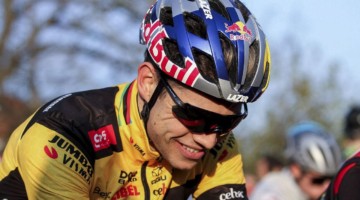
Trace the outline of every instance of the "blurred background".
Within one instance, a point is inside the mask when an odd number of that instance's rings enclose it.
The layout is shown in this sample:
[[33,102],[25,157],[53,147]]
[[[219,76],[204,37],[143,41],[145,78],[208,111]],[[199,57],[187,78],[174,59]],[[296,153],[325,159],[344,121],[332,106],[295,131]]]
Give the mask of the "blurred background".
[[[62,94],[82,90],[105,87],[132,80],[136,75],[137,66],[142,61],[144,48],[138,42],[138,30],[143,16],[152,1],[138,0],[51,0],[0,0],[0,154],[12,130],[16,127],[42,104]],[[360,83],[358,61],[360,41],[356,36],[360,34],[360,26],[357,22],[360,18],[360,2],[353,0],[341,1],[309,0],[297,1],[293,0],[285,1],[276,0],[262,1],[243,0],[258,20],[267,35],[272,54],[272,76],[268,90],[259,100],[249,106],[249,116],[234,131],[244,157],[245,171],[253,172],[256,159],[264,153],[280,155],[284,147],[284,133],[291,124],[302,120],[311,119],[321,123],[341,141],[343,130],[343,118],[350,105],[360,102],[359,89]]]

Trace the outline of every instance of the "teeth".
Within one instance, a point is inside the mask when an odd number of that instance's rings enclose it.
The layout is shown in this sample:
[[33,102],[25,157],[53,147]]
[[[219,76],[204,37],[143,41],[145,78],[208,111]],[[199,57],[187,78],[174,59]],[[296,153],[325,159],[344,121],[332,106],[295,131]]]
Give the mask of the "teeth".
[[198,153],[199,151],[200,150],[193,149],[184,145],[182,146],[188,151],[192,153]]

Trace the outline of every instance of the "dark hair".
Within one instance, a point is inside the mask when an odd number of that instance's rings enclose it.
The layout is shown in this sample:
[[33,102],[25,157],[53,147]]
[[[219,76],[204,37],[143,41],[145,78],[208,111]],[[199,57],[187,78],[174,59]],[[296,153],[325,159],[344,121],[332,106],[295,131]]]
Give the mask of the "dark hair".
[[345,122],[344,129],[345,137],[349,139],[360,139],[360,106],[358,105],[353,105],[348,112],[345,117]]

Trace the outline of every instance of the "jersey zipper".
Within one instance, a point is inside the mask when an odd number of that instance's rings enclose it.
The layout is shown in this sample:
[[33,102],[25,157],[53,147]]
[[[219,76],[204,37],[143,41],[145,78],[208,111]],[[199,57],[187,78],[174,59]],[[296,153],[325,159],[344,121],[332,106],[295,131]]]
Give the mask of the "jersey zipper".
[[142,166],[141,169],[141,178],[144,189],[144,194],[145,192],[144,198],[145,196],[144,200],[150,200],[150,191],[148,183],[146,177],[146,169],[148,162],[147,160]]

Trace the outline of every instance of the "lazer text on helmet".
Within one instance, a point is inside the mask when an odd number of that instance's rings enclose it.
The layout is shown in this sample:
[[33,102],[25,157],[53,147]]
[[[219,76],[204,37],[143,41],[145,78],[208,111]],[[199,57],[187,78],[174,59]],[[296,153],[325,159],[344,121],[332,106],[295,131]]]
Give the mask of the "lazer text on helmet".
[[227,100],[235,102],[239,102],[246,103],[248,99],[248,96],[246,96],[239,94],[229,94],[227,98]]
[[213,17],[211,13],[210,6],[208,2],[209,1],[203,0],[199,0],[200,6],[202,9],[207,20],[208,19],[213,19]]

